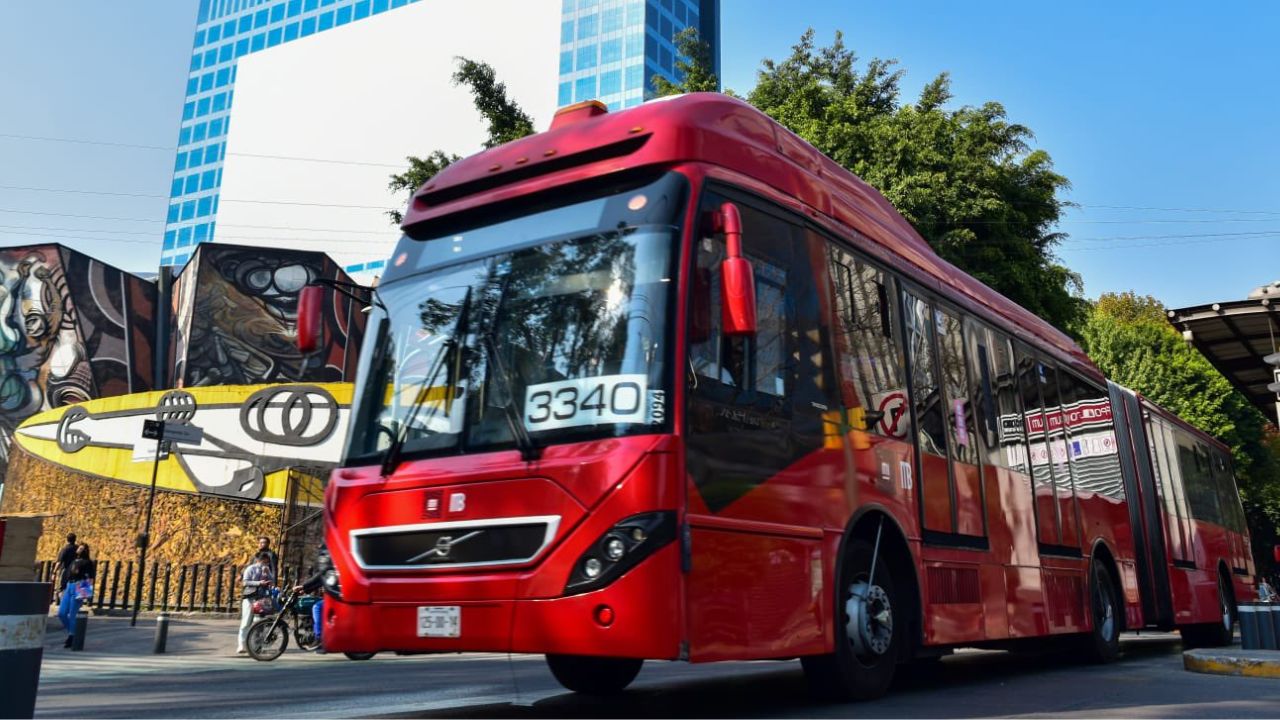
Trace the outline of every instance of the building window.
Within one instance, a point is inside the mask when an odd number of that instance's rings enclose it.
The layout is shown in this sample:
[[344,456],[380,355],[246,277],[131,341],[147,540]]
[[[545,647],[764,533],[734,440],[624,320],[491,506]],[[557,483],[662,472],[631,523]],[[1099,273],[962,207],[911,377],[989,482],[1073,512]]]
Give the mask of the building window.
[[204,54],[203,63],[202,63],[204,67],[209,67],[217,62],[217,49],[210,49]]
[[227,43],[219,48],[218,62],[227,62],[231,60],[233,56],[233,43]]
[[253,27],[256,29],[264,27],[268,24],[269,18],[269,10],[265,9],[258,12],[254,15],[254,23]]
[[593,38],[599,33],[599,14],[592,14],[578,18],[577,40],[583,40]]
[[294,17],[301,13],[301,0],[289,0],[286,13],[288,17]]
[[179,216],[180,220],[185,221],[193,218],[194,216],[196,203],[193,201],[187,201],[181,204],[181,210]]
[[602,14],[601,33],[609,33],[621,30],[623,23],[623,8],[617,7],[604,10]]
[[338,9],[335,16],[335,24],[338,26],[344,25],[350,22],[352,18],[352,9],[349,5]]
[[285,26],[284,31],[284,42],[289,42],[298,38],[299,36],[299,24],[295,22]]
[[250,52],[258,52],[266,47],[266,33],[260,33],[253,36],[251,40]]
[[622,39],[614,39],[601,43],[601,53],[600,62],[604,64],[621,61],[622,57]]
[[562,0],[562,13],[566,14],[574,12],[575,7],[575,0]]
[[563,74],[571,73],[573,70],[573,55],[571,51],[562,51],[560,54],[560,73]]
[[558,87],[558,105],[563,107],[572,103],[573,102],[572,93],[572,82],[561,82]]
[[206,42],[211,43],[221,40],[221,26],[215,25],[208,29],[206,38]]
[[600,95],[604,96],[608,96],[620,93],[622,89],[622,80],[620,71],[615,70],[600,74]]
[[625,85],[627,90],[644,90],[644,70],[643,65],[639,64],[629,66],[625,70]]
[[318,31],[324,31],[330,29],[334,26],[334,12],[326,12],[319,16]]
[[209,215],[212,209],[212,197],[207,196],[200,198],[197,202],[197,208],[196,215],[200,217]]
[[278,4],[270,8],[270,22],[277,22],[283,19],[285,14],[285,4]]
[[301,23],[301,36],[304,37],[314,34],[316,25],[316,19],[312,17],[304,19]]
[[183,181],[180,179],[173,179],[171,186],[171,191],[170,198],[177,197],[183,194]]
[[644,51],[645,36],[641,33],[634,33],[628,35],[626,39],[626,58],[632,58],[640,57]]
[[562,22],[561,43],[565,44],[573,42],[574,22],[569,20]]
[[207,73],[202,75],[199,81],[199,92],[205,92],[213,89],[214,73]]
[[578,48],[576,67],[579,70],[594,68],[597,63],[597,46],[594,44],[589,44]]
[[269,31],[267,35],[267,47],[274,47],[281,43],[283,32],[282,28],[276,28]]
[[178,229],[176,247],[183,247],[189,245],[192,232],[191,226]]
[[200,183],[200,190],[209,190],[215,188],[216,176],[216,171],[211,170],[202,173]]
[[163,249],[168,250],[172,249],[174,247],[175,239],[175,231],[170,230],[164,233]]
[[586,100],[594,99],[596,92],[596,77],[592,76],[577,80],[575,86],[575,100],[579,102]]

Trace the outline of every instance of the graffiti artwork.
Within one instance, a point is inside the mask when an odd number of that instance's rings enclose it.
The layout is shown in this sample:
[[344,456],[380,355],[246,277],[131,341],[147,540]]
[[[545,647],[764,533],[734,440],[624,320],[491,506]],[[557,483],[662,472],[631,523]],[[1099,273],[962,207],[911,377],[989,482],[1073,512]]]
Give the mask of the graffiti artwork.
[[297,350],[295,340],[298,291],[316,278],[347,280],[347,276],[323,253],[296,251],[274,251],[229,245],[202,245],[177,280],[174,296],[174,384],[184,387],[271,382],[334,382],[352,378],[365,318],[358,303],[340,294],[332,294],[333,305],[326,314],[326,345],[320,352],[304,355]]
[[191,424],[204,430],[203,440],[196,445],[173,444],[160,456],[156,487],[168,490],[275,503],[286,500],[288,467],[332,465],[338,461],[347,426],[352,386],[346,383],[200,387],[93,400],[73,407],[48,410],[30,418],[17,429],[17,442],[22,449],[42,459],[87,475],[149,486],[155,442],[142,439],[142,423],[150,418]]
[[34,413],[96,398],[152,389],[152,327],[156,294],[153,284],[59,245],[42,245],[0,250],[0,478],[7,468],[9,448],[16,426]]

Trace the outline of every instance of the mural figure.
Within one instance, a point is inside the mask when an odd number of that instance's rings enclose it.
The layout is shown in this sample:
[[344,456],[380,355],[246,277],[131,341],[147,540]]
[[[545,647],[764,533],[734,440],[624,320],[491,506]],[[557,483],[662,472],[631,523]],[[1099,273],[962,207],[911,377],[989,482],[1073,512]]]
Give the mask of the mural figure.
[[175,383],[184,387],[290,381],[332,382],[350,378],[354,374],[355,360],[364,325],[364,316],[351,300],[339,295],[327,317],[328,345],[322,352],[303,356],[295,345],[297,293],[315,278],[349,279],[325,254],[299,251],[266,251],[262,249],[221,244],[202,245],[179,277],[175,294]]
[[151,319],[153,315],[155,294],[152,284],[56,244],[16,248],[0,249],[0,478],[7,468],[10,444],[16,427],[33,413],[99,397],[151,389]]

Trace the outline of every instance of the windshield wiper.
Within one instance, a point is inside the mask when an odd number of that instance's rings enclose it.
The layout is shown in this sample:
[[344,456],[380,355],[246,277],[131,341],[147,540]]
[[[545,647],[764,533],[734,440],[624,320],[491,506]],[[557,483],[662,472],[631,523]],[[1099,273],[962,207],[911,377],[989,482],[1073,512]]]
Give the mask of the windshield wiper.
[[512,388],[509,376],[502,362],[493,339],[492,332],[484,334],[483,342],[489,361],[495,371],[494,378],[501,384],[500,393],[506,396],[506,402],[502,403],[505,416],[513,437],[524,461],[529,462],[538,460],[543,449],[535,443],[524,426],[521,417]]
[[[414,398],[404,422],[383,455],[381,466],[381,473],[384,477],[390,474],[398,466],[403,446],[419,410],[426,401],[442,368],[446,363],[449,357],[458,351],[458,338],[463,336],[470,310],[472,295],[472,288],[468,287],[460,309],[458,319],[453,331],[446,339],[423,386]],[[449,397],[447,392],[438,405],[434,405],[424,422],[432,420],[439,405],[449,404]],[[446,388],[455,388],[455,379],[452,372],[446,379]]]

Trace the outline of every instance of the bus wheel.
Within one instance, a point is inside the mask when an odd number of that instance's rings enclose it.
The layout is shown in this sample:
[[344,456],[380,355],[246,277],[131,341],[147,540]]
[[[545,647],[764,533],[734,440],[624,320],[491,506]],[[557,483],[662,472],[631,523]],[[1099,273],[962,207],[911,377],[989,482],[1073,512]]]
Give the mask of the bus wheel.
[[1217,622],[1186,626],[1180,629],[1184,646],[1188,648],[1207,647],[1218,647],[1230,645],[1234,641],[1235,608],[1234,597],[1227,579],[1220,572],[1218,582],[1218,590],[1221,619]]
[[590,695],[605,695],[619,692],[626,688],[637,676],[643,664],[642,659],[596,657],[548,654],[545,659],[554,677],[565,688],[578,693]]
[[851,542],[842,570],[837,599],[836,650],[833,654],[801,657],[803,668],[812,685],[822,695],[836,699],[867,700],[880,697],[887,692],[893,679],[905,634],[906,624],[905,605],[899,596],[883,552],[877,560],[873,578],[871,573],[873,546],[865,540],[856,539]]
[[1102,563],[1095,561],[1091,563],[1090,582],[1090,609],[1092,625],[1087,648],[1091,659],[1102,663],[1114,661],[1119,655],[1119,636],[1121,624],[1121,609],[1118,602],[1118,596],[1110,574]]

